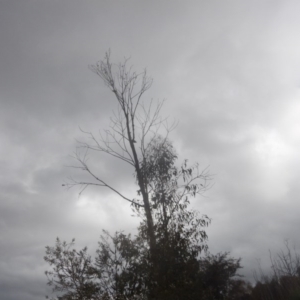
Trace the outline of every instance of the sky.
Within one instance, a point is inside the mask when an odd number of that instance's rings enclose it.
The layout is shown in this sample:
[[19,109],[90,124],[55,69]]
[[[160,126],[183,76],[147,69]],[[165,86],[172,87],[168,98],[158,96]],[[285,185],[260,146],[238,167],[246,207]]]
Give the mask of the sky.
[[[87,67],[102,59],[110,48],[113,62],[119,62],[128,56],[134,69],[139,71],[145,68],[154,81],[145,98],[157,100],[166,99],[162,114],[180,123],[170,135],[180,160],[187,158],[191,163],[198,162],[201,169],[208,167],[214,178],[211,189],[193,201],[193,207],[213,220],[207,229],[209,250],[213,253],[229,251],[234,258],[241,257],[244,268],[239,272],[251,281],[259,260],[266,273],[270,265],[269,250],[275,253],[282,249],[286,238],[300,250],[299,230],[300,158],[300,37],[299,1],[236,0],[228,1],[148,1],[90,1],[69,0],[59,1],[1,0],[0,5],[0,206],[0,298],[4,300],[37,300],[51,294],[44,272],[50,268],[44,261],[45,246],[54,246],[56,237],[69,241],[74,237],[78,248],[88,246],[90,253],[94,254],[102,230],[133,232],[140,220],[131,216],[129,204],[105,189],[87,189],[80,197],[78,188],[67,189],[61,186],[71,176],[81,176],[79,171],[68,167],[75,164],[72,158],[78,140],[84,138],[80,128],[96,133],[108,127],[110,118],[118,103],[99,77]],[[128,195],[136,196],[133,173],[129,166],[100,154],[92,157],[97,172],[121,191]]]

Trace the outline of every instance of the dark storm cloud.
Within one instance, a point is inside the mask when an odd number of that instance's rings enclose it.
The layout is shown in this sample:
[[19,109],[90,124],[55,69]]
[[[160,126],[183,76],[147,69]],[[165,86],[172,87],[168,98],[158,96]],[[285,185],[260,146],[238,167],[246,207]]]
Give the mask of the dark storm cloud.
[[[193,202],[200,211],[214,219],[208,230],[210,251],[231,251],[234,256],[243,258],[244,273],[250,278],[257,257],[262,259],[267,267],[268,249],[278,249],[286,237],[298,243],[299,212],[298,195],[300,129],[299,116],[300,44],[298,40],[299,23],[297,2],[249,1],[245,2],[191,1],[187,4],[180,1],[147,3],[138,1],[108,2],[87,2],[73,1],[2,1],[0,5],[0,128],[0,168],[0,202],[1,254],[0,299],[39,299],[49,292],[43,273],[47,267],[43,260],[44,246],[53,244],[57,235],[68,241],[75,236],[79,246],[88,245],[93,254],[102,229],[132,231],[139,220],[131,218],[129,206],[105,189],[89,189],[78,198],[79,189],[66,190],[61,185],[70,176],[81,178],[82,174],[71,168],[64,167],[75,163],[69,156],[75,149],[77,140],[85,139],[78,126],[97,135],[98,129],[108,127],[111,113],[117,103],[98,77],[88,69],[88,65],[96,63],[110,47],[115,62],[131,55],[133,67],[140,71],[146,66],[155,83],[146,97],[157,99],[168,98],[162,113],[181,122],[170,136],[176,146],[180,159],[187,158],[192,162],[198,161],[203,168],[210,164],[211,173],[215,174],[214,185],[205,197]],[[91,154],[95,171],[128,196],[136,197],[133,172],[129,167],[105,156]]]

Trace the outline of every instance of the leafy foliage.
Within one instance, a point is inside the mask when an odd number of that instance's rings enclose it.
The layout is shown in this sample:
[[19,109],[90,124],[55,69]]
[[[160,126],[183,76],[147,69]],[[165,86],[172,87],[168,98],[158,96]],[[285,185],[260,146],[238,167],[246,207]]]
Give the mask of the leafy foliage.
[[229,253],[220,253],[216,255],[208,255],[200,261],[200,272],[202,275],[201,280],[201,284],[204,291],[205,289],[206,298],[209,299],[219,300],[224,299],[232,299],[236,286],[239,281],[232,279],[236,276],[237,270],[241,268],[240,259],[236,259],[228,257]]
[[[147,147],[142,165],[142,171],[144,179],[147,184],[147,191],[149,194],[151,208],[154,218],[155,230],[157,242],[161,245],[165,243],[169,243],[169,236],[176,237],[177,240],[179,235],[182,243],[185,239],[191,247],[192,244],[197,254],[206,249],[205,241],[207,240],[206,232],[202,229],[209,225],[210,220],[206,215],[200,216],[199,212],[194,210],[189,209],[190,200],[188,196],[195,196],[204,192],[204,187],[208,187],[206,181],[209,180],[209,176],[205,170],[200,173],[197,164],[193,166],[188,166],[186,159],[180,167],[175,166],[177,156],[172,144],[167,138],[163,138],[159,136],[151,141]],[[140,206],[133,205],[137,213],[140,213]]]
[[120,300],[131,299],[150,299],[154,297],[160,300],[167,299],[205,299],[209,300],[228,299],[240,299],[234,297],[245,294],[244,281],[234,279],[237,271],[240,267],[240,260],[228,257],[227,253],[212,255],[208,254],[203,258],[198,257],[186,247],[185,243],[175,239],[170,241],[170,245],[159,257],[159,263],[160,267],[154,279],[151,271],[152,263],[149,257],[149,245],[139,236],[133,238],[118,232],[113,236],[104,230],[94,261],[88,254],[86,248],[80,251],[73,249],[75,240],[68,244],[57,239],[55,247],[47,247],[45,259],[54,270],[46,272],[48,279],[48,283],[54,290],[62,295],[57,298],[63,300],[88,300],[99,300],[116,299]]
[[95,297],[101,292],[96,282],[97,274],[93,265],[91,257],[87,253],[87,248],[77,251],[73,248],[75,239],[73,239],[71,243],[62,242],[57,238],[55,247],[46,246],[46,256],[43,258],[53,267],[53,271],[46,271],[45,273],[48,279],[48,285],[52,286],[54,291],[63,292],[63,296],[57,298],[63,300],[84,299],[99,299]]
[[144,241],[139,238],[132,239],[130,234],[126,235],[122,233],[116,232],[114,236],[112,236],[106,231],[102,231],[105,233],[101,237],[95,261],[95,265],[98,272],[102,287],[105,289],[106,293],[116,298],[116,296],[130,299],[135,296],[139,295],[140,297],[145,294],[146,289],[145,284],[147,276],[147,269],[145,261],[145,258],[148,252],[147,246],[146,246]]

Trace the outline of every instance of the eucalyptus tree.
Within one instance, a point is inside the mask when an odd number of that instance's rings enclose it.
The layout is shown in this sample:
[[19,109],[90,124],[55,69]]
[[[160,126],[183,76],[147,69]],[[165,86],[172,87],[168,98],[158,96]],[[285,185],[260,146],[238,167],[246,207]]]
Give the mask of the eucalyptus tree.
[[[242,291],[243,285],[242,281],[232,281],[240,265],[240,260],[229,258],[226,253],[212,256],[207,253],[207,235],[205,229],[210,222],[209,218],[190,208],[190,199],[202,194],[209,188],[211,177],[207,169],[200,171],[198,164],[190,165],[186,159],[181,165],[177,163],[178,156],[169,138],[169,134],[176,124],[169,125],[168,120],[161,117],[161,110],[164,102],[147,101],[145,94],[151,87],[152,81],[145,70],[140,73],[134,72],[127,59],[118,64],[111,63],[110,52],[107,52],[103,60],[92,66],[91,70],[98,75],[110,90],[116,102],[116,108],[111,120],[110,127],[97,137],[91,132],[83,132],[90,138],[88,142],[80,142],[74,157],[79,163],[78,168],[89,175],[89,179],[85,181],[75,179],[65,184],[69,187],[79,185],[82,193],[88,186],[97,186],[110,189],[130,204],[135,212],[141,219],[137,235],[132,237],[121,232],[111,235],[104,230],[94,259],[87,252],[87,247],[80,250],[74,249],[74,240],[70,243],[61,242],[58,238],[54,247],[46,247],[45,259],[52,269],[46,272],[48,283],[59,295],[52,299],[67,300],[134,300],[233,299],[234,290]],[[93,162],[88,158],[91,152],[109,155],[131,166],[134,174],[134,181],[137,185],[137,195],[126,195],[105,179],[104,174],[98,174],[93,167]]]
[[[192,215],[183,213],[188,204],[190,195],[195,196],[202,193],[208,188],[210,176],[206,169],[200,172],[197,164],[191,167],[187,165],[187,160],[179,168],[175,166],[176,155],[172,145],[168,139],[169,132],[174,129],[175,123],[169,125],[168,120],[159,115],[164,101],[153,102],[153,100],[147,101],[144,96],[153,83],[146,70],[139,73],[135,72],[128,64],[128,58],[118,64],[111,63],[110,52],[107,52],[103,60],[90,67],[92,71],[98,75],[110,90],[116,101],[116,109],[111,119],[110,127],[97,137],[91,132],[86,132],[91,142],[80,142],[74,158],[80,163],[79,168],[90,175],[91,181],[81,181],[73,180],[65,185],[71,187],[79,184],[83,190],[92,185],[108,188],[121,197],[126,201],[130,202],[134,209],[144,218],[147,238],[149,242],[150,253],[154,266],[156,262],[157,242],[156,227],[161,226],[165,227],[164,234],[166,236],[173,220],[177,217],[184,223],[183,215],[187,222],[191,222]],[[97,174],[91,167],[88,157],[90,151],[94,151],[109,155],[132,166],[138,187],[138,195],[125,195],[116,189],[112,183],[105,181],[103,174]],[[196,218],[195,223],[207,224],[208,218]],[[203,240],[207,237],[201,231],[202,236]],[[177,214],[178,210],[182,211],[181,215]]]

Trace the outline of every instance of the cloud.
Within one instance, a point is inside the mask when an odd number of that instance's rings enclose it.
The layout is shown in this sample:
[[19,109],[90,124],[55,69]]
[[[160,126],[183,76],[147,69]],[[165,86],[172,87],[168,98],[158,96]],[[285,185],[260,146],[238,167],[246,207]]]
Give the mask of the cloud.
[[[211,252],[230,251],[234,257],[242,256],[246,278],[252,278],[252,269],[258,257],[262,259],[264,268],[268,267],[268,249],[279,249],[286,237],[298,243],[298,228],[299,128],[299,101],[300,57],[298,3],[291,1],[280,3],[261,1],[221,3],[216,1],[203,2],[191,1],[187,4],[177,0],[171,3],[130,1],[125,3],[99,2],[84,3],[72,0],[61,2],[4,2],[0,4],[0,34],[1,42],[0,65],[0,139],[0,179],[1,271],[0,283],[1,299],[38,299],[48,293],[43,272],[47,267],[43,261],[44,247],[53,244],[58,235],[65,241],[75,237],[79,247],[88,245],[93,254],[102,229],[132,231],[138,222],[138,218],[132,218],[129,205],[105,189],[91,188],[78,197],[79,189],[66,190],[61,185],[71,175],[78,178],[84,175],[71,168],[64,167],[75,163],[69,156],[76,149],[76,140],[84,140],[85,136],[78,128],[98,134],[99,129],[108,127],[111,114],[116,107],[116,101],[101,80],[87,68],[105,55],[103,54],[111,47],[113,60],[118,61],[130,56],[133,67],[139,71],[146,67],[155,80],[150,91],[144,96],[148,99],[167,99],[162,114],[179,120],[179,125],[170,135],[181,160],[187,157],[191,163],[198,161],[203,168],[209,165],[214,178],[214,186],[200,199],[193,201],[198,209],[213,219],[208,231]],[[106,156],[90,153],[90,160],[95,171],[125,194],[136,198],[133,170],[128,166]]]

